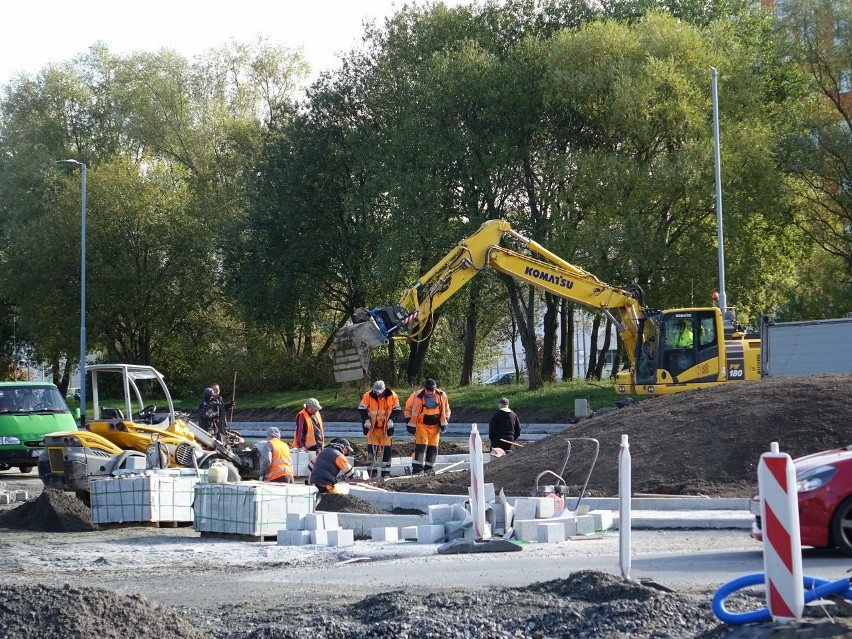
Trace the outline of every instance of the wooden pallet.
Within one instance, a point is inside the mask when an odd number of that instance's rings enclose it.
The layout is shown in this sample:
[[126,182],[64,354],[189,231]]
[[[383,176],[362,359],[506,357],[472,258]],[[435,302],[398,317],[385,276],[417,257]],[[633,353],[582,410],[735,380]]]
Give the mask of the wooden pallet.
[[155,528],[179,528],[192,526],[194,522],[190,521],[132,521],[130,522],[114,522],[94,524],[98,529],[110,529],[136,527]]
[[200,534],[202,538],[209,538],[235,541],[256,542],[277,542],[277,534],[273,535],[253,535],[233,533],[227,533],[206,531],[202,531]]

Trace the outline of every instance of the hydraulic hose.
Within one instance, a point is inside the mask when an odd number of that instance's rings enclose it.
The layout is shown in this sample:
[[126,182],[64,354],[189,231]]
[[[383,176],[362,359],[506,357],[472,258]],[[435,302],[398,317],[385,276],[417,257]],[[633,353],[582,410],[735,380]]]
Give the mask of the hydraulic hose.
[[[732,594],[747,587],[765,584],[765,573],[754,573],[737,578],[721,587],[714,596],[713,603],[713,613],[723,622],[734,625],[771,621],[771,614],[767,607],[752,611],[739,613],[727,610],[724,605],[726,599]],[[813,577],[803,576],[803,584],[805,589],[804,598],[805,603],[831,595],[841,595],[846,599],[852,601],[852,591],[849,578],[844,578],[834,581],[829,581]]]

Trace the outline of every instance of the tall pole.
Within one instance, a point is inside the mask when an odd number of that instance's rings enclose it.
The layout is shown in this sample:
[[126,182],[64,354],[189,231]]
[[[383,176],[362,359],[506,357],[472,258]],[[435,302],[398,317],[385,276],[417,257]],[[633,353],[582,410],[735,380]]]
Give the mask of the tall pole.
[[715,176],[716,198],[719,281],[719,303],[723,316],[727,313],[727,305],[725,282],[725,273],[722,204],[720,151],[719,130],[718,100],[717,95],[717,69],[711,66],[712,103],[715,161]]
[[81,167],[81,295],[80,318],[80,424],[81,428],[85,426],[86,394],[86,265],[86,200],[87,164],[70,159],[56,162]]

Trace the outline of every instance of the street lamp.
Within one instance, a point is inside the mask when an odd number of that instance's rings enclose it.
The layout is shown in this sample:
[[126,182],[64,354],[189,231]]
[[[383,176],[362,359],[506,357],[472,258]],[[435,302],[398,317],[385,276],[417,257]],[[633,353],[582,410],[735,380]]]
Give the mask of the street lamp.
[[56,163],[77,166],[81,167],[81,224],[82,230],[81,253],[81,299],[80,322],[80,426],[85,427],[86,393],[86,287],[86,186],[87,168],[86,164],[73,159],[60,160]]

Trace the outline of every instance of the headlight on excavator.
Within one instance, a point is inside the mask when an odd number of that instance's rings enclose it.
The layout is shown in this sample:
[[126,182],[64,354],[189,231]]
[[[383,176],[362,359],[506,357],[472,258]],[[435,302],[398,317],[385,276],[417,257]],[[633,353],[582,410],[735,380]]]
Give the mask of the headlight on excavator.
[[622,394],[626,393],[626,387],[622,385],[618,387],[618,391],[616,391],[620,394]]
[[650,385],[646,387],[649,394],[653,394],[655,391],[655,387],[652,385]]

